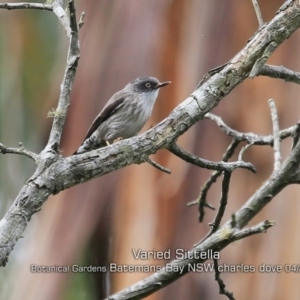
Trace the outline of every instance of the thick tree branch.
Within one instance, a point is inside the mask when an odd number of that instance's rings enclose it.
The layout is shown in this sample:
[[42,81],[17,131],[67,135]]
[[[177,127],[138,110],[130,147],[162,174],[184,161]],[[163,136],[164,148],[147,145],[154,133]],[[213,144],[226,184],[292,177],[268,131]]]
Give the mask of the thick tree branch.
[[300,184],[300,170],[296,170],[294,173],[294,174],[291,175],[290,179],[290,183],[293,184]]
[[259,212],[285,187],[290,184],[296,183],[295,174],[298,170],[298,166],[300,157],[300,144],[297,145],[286,160],[281,166],[280,170],[274,170],[272,175],[270,177],[254,194],[243,206],[235,215],[235,220],[237,228],[242,228]]

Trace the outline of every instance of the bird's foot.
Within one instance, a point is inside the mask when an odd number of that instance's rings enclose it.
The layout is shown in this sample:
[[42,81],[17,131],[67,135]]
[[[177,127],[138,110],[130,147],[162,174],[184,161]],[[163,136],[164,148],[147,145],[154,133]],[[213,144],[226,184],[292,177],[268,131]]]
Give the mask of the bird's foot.
[[116,139],[112,142],[114,143],[118,142],[124,139],[121,137],[120,137]]

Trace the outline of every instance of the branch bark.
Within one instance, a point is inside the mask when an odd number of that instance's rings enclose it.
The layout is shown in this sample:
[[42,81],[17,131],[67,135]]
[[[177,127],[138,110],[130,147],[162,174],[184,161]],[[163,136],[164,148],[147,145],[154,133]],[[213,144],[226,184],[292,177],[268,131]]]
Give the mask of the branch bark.
[[79,52],[78,29],[76,18],[76,13],[74,1],[69,1],[68,5],[70,14],[70,20],[68,19],[66,14],[63,9],[62,4],[58,1],[53,2],[53,8],[54,12],[62,23],[65,29],[66,33],[70,40],[67,61],[67,65],[61,88],[58,105],[55,112],[53,113],[54,117],[49,139],[46,147],[44,151],[53,151],[58,152],[62,134],[63,129],[66,117],[68,108],[70,104],[70,95],[72,86],[75,76],[79,58]]

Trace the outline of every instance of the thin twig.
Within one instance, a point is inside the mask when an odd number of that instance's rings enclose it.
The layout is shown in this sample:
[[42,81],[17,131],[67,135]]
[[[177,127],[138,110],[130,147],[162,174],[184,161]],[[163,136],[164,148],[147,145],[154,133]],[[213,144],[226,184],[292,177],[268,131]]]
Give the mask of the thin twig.
[[78,28],[81,29],[81,28],[84,24],[85,12],[82,12],[81,15],[80,19],[78,23]]
[[240,230],[237,230],[232,236],[234,239],[236,241],[241,239],[247,237],[257,234],[261,233],[265,233],[269,228],[274,226],[275,224],[275,222],[270,220],[266,220],[256,225],[249,228],[245,228]]
[[236,228],[237,227],[236,216],[234,212],[231,216],[230,225],[232,228]]
[[0,143],[0,153],[5,154],[9,153],[10,154],[16,154],[25,156],[31,159],[35,162],[37,163],[38,159],[38,155],[28,150],[23,147],[22,143],[19,143],[20,148],[11,148],[4,145]]
[[66,34],[69,40],[71,40],[72,34],[72,30],[70,27],[70,20],[65,9],[63,7],[63,1],[61,0],[54,0],[52,4],[53,11],[54,13],[57,17],[59,21],[64,28]]
[[[74,0],[69,0],[68,6],[70,13],[70,21],[69,21],[71,36],[69,48],[68,53],[67,64],[64,77],[61,86],[61,90],[58,105],[54,113],[54,118],[50,135],[45,151],[53,151],[58,152],[59,147],[61,139],[63,128],[65,121],[68,108],[70,104],[70,99],[71,87],[73,83],[78,63],[79,57],[79,52],[78,29],[76,19],[76,12],[74,4]],[[55,7],[59,8],[59,1],[55,1],[53,4],[53,9],[55,5]],[[58,10],[61,11],[62,7]]]
[[[212,172],[212,173],[210,177],[205,183],[202,188],[200,193],[196,200],[191,201],[187,203],[187,206],[191,206],[194,205],[199,204],[199,203],[201,199],[202,198],[206,199],[206,196],[207,192],[213,183],[215,183],[217,178],[222,174],[222,171],[218,171],[220,170]],[[234,153],[235,150],[239,144],[239,141],[238,141],[234,139],[233,140],[225,152],[223,156],[222,161],[226,162],[231,158]],[[211,207],[211,209],[213,209],[214,210],[216,208]]]
[[222,194],[221,196],[219,208],[217,213],[213,222],[209,224],[211,228],[210,230],[200,242],[193,246],[196,246],[201,243],[219,229],[220,224],[224,214],[227,204],[228,194],[229,190],[229,186],[231,175],[232,174],[228,172],[224,172],[224,177],[222,183]]
[[142,158],[143,160],[159,170],[168,174],[171,174],[171,170],[162,166],[151,159],[147,156],[143,156]]
[[298,84],[300,84],[300,73],[292,71],[282,66],[264,65],[262,69],[259,72],[257,76],[267,76],[273,78],[277,78],[285,80],[287,82],[292,82]]
[[[253,235],[261,233],[265,233],[269,228],[274,226],[275,222],[270,220],[266,220],[254,226],[247,228],[241,229],[237,226],[236,219],[236,214],[232,214],[232,219],[221,227],[218,231],[213,234],[206,234],[204,238],[202,238],[199,242],[194,245],[194,248],[199,247],[205,242],[211,238],[216,234],[225,237],[232,242],[232,241],[236,241]],[[234,221],[234,226],[233,224]]]
[[293,140],[292,149],[294,149],[297,144],[298,144],[300,135],[300,121],[298,121],[298,124],[297,122],[295,130],[294,132],[292,136],[293,136]]
[[[229,136],[234,137],[236,140],[241,141],[247,141],[247,143],[254,145],[273,145],[273,135],[265,136],[255,134],[251,132],[249,133],[244,133],[233,129],[226,124],[224,122],[221,117],[215,115],[211,113],[208,113],[203,117],[209,119],[215,122],[223,132]],[[280,131],[280,139],[282,140],[288,137],[292,136],[296,128],[296,125],[290,127]]]
[[222,183],[222,194],[221,196],[219,208],[217,213],[213,222],[209,224],[211,226],[211,230],[210,234],[211,234],[217,231],[219,227],[225,211],[227,204],[229,188],[230,179],[231,177],[231,173],[227,172],[224,172],[224,177]]
[[222,157],[222,161],[227,162],[233,155],[240,142],[241,141],[239,141],[235,139],[234,138],[226,150]]
[[170,146],[169,146],[168,150],[174,154],[187,162],[195,165],[202,168],[206,168],[212,170],[218,170],[223,171],[232,172],[237,168],[242,168],[247,169],[254,173],[256,172],[256,170],[254,166],[250,163],[245,162],[241,161],[233,162],[223,162],[225,161],[218,162],[214,162],[203,159],[185,151],[177,145],[174,143]]
[[248,144],[241,149],[239,154],[238,156],[238,160],[241,161],[243,160],[243,156],[247,149],[248,150],[253,144],[254,143],[249,143],[251,144]]
[[270,99],[268,102],[270,107],[273,128],[274,144],[273,142],[274,156],[274,171],[278,171],[280,169],[282,160],[280,150],[280,140],[279,127],[278,116],[276,107],[275,103],[273,99]]
[[258,4],[257,0],[252,0],[252,1],[256,15],[258,20],[259,26],[259,27],[263,26],[264,23],[263,20],[260,8]]
[[44,4],[36,3],[31,3],[21,2],[19,3],[4,3],[0,4],[0,9],[6,9],[10,10],[17,9],[30,9],[45,10],[52,11],[52,5],[43,3]]
[[221,274],[219,270],[218,259],[213,259],[215,274],[215,279],[218,283],[219,287],[219,293],[224,295],[228,297],[227,298],[231,300],[235,300],[234,296],[233,298],[233,293],[226,290],[225,287],[226,287],[221,277]]
[[[214,171],[209,178],[205,183],[201,189],[201,191],[199,195],[196,200],[193,201],[188,203],[188,206],[196,204],[198,204],[199,218],[199,222],[202,222],[204,218],[205,212],[204,208],[207,207],[213,210],[215,210],[215,208],[207,202],[207,193],[213,183],[215,183],[218,177],[222,175],[222,171]],[[239,141],[235,140],[233,140],[225,152],[223,156],[222,160],[226,162],[227,161],[231,158],[239,144]]]

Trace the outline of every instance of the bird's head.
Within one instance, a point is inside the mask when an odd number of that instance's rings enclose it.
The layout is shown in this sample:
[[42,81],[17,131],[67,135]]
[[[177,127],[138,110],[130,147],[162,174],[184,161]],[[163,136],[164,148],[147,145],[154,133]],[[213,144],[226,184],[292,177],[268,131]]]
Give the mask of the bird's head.
[[145,93],[158,91],[158,89],[167,85],[171,83],[171,81],[161,82],[157,81],[159,80],[153,77],[139,77],[130,82],[127,86],[128,87],[132,89],[136,92],[141,93]]

